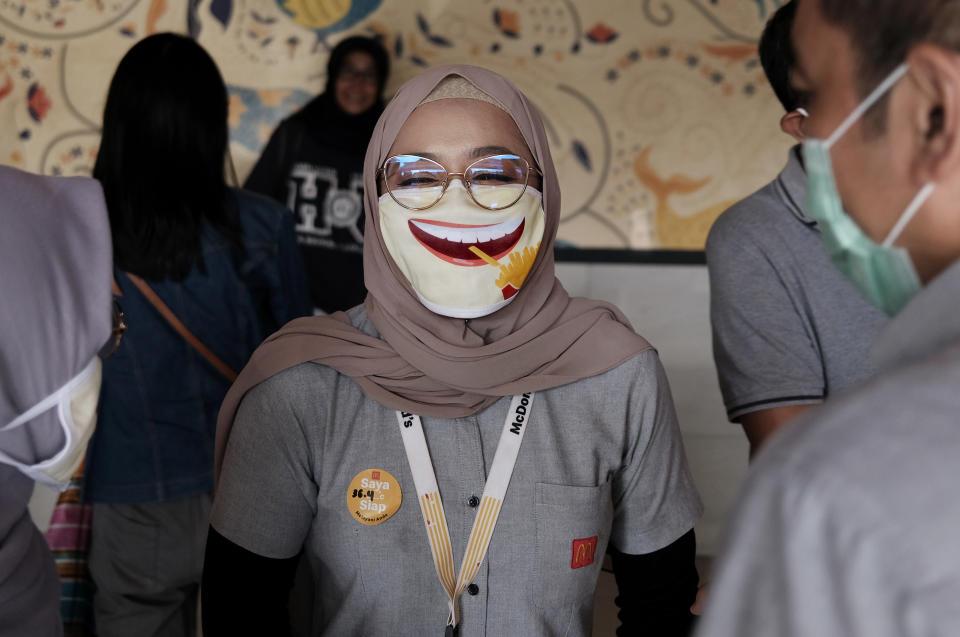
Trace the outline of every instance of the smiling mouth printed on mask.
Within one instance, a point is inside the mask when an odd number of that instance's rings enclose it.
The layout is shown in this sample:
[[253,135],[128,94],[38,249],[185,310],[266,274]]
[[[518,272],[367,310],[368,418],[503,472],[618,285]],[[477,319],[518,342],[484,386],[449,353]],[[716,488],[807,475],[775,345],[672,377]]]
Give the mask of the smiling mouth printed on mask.
[[403,209],[389,193],[382,195],[379,202],[381,231],[387,249],[423,304],[436,313],[457,318],[474,318],[494,312],[516,296],[533,266],[543,234],[545,220],[539,191],[529,188],[511,209],[493,214],[474,205],[463,186],[455,180],[445,197],[427,211],[411,216],[409,209]]
[[464,266],[480,266],[487,262],[473,251],[473,247],[496,260],[507,255],[519,242],[525,227],[525,220],[523,215],[497,224],[487,225],[472,225],[438,221],[428,221],[421,219],[412,219],[407,222],[411,232],[420,244],[437,257],[449,263]]

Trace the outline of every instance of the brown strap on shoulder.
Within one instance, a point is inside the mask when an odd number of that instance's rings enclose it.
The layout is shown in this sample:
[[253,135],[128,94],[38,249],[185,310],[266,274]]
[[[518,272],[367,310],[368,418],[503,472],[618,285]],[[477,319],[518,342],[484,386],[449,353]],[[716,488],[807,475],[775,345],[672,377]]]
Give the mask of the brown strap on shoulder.
[[199,353],[225,377],[231,382],[235,381],[238,374],[218,357],[206,346],[186,327],[143,279],[136,275],[126,272],[125,274],[144,296],[158,311],[165,320]]

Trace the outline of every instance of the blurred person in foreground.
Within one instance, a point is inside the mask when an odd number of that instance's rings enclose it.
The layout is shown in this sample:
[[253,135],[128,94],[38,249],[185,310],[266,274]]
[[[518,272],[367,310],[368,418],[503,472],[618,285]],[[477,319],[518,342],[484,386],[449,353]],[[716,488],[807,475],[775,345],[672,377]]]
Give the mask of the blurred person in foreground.
[[3,308],[0,312],[0,637],[56,637],[63,634],[60,611],[60,582],[51,552],[27,511],[35,483],[63,490],[82,461],[97,419],[97,399],[101,384],[101,357],[111,354],[121,333],[119,320],[111,332],[111,248],[107,214],[100,186],[92,179],[41,177],[0,165],[0,297]]
[[804,155],[809,180],[808,211],[817,220],[830,258],[873,303],[892,316],[870,350],[879,374],[855,391],[834,398],[780,435],[757,457],[735,512],[699,634],[708,637],[793,636],[945,637],[960,634],[960,509],[955,504],[960,475],[960,327],[960,213],[960,0],[800,0],[792,36],[798,64],[791,80],[795,90],[810,95]]

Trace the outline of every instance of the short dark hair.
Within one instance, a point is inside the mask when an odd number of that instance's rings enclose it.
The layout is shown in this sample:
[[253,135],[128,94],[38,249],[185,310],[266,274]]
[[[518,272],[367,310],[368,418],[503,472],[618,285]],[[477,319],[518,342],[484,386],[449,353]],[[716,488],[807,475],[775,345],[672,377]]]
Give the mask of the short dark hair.
[[960,0],[817,0],[824,18],[848,33],[856,56],[858,90],[864,97],[900,64],[904,62],[911,47],[921,42],[928,42],[955,52],[960,52]]
[[791,32],[796,12],[796,0],[790,0],[774,13],[767,23],[761,36],[758,49],[760,61],[768,81],[777,97],[787,112],[793,111],[799,107],[804,106],[790,84],[790,76],[795,64],[795,58],[791,40]]
[[226,88],[215,63],[199,44],[187,37],[170,33],[150,35],[133,46],[120,62],[110,84],[104,112],[102,138],[93,174],[103,187],[111,225],[115,262],[120,268],[148,278],[183,280],[195,264],[203,268],[201,238],[206,223],[230,243],[235,260],[243,254],[239,220],[230,200],[225,178],[225,161],[228,141]]

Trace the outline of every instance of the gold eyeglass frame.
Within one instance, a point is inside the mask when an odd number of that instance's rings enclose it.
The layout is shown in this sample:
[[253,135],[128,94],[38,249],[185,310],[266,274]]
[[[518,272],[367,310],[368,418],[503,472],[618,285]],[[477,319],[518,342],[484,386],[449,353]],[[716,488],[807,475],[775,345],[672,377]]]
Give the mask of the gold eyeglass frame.
[[[439,203],[446,191],[452,177],[458,177],[465,186],[473,201],[479,206],[487,210],[495,212],[507,209],[519,202],[529,185],[530,172],[535,172],[543,179],[543,172],[537,167],[518,155],[509,155],[505,153],[480,158],[471,163],[461,172],[450,172],[438,161],[417,155],[403,154],[393,155],[387,158],[377,171],[377,178],[383,180],[384,187],[392,200],[405,209],[413,211],[422,211],[431,208]],[[412,207],[403,203],[394,195],[384,174],[386,164],[396,158],[405,156],[416,157],[434,163],[446,172],[441,192],[434,202],[427,206],[419,207]],[[524,166],[524,182],[523,187],[516,199],[509,204],[501,207],[491,208],[478,201],[472,190],[471,180],[466,179],[465,175],[473,166],[483,161],[499,157],[514,157],[522,162]]]

